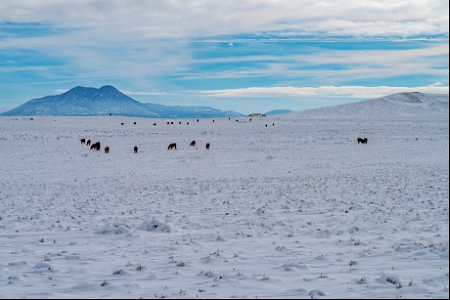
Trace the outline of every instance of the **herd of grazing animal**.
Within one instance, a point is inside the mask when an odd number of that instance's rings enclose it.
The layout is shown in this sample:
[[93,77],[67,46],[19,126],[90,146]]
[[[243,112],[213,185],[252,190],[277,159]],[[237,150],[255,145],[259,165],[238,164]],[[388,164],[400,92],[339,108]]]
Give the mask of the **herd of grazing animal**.
[[[101,149],[101,143],[99,142],[92,144],[91,140],[83,138],[82,140],[81,138],[81,144],[85,144],[90,147],[91,150],[100,151]],[[360,144],[368,144],[368,138],[357,138],[357,143]],[[177,144],[175,143],[170,143],[167,149],[170,150],[177,150]],[[107,146],[104,149],[104,153],[109,155],[110,151],[110,148],[111,147]],[[197,144],[195,140],[194,140],[190,143],[190,147],[196,147]],[[211,146],[210,143],[206,143],[205,148],[206,146],[206,150],[210,150]],[[139,150],[137,146],[134,146],[134,153],[137,154]],[[168,125],[172,125],[175,123],[173,122],[167,122]],[[125,123],[121,123],[121,127],[125,125]],[[153,126],[157,126],[157,123],[153,123]],[[133,122],[134,125],[137,125],[137,122]],[[268,127],[268,124],[265,124],[265,127]],[[197,119],[196,121],[198,122],[201,120]],[[253,119],[249,119],[250,123]],[[179,122],[180,126],[183,122]],[[189,125],[189,121],[185,124]],[[275,126],[275,123],[273,123],[272,126]],[[213,123],[216,121],[212,119]],[[240,120],[236,120],[237,123]],[[231,118],[228,119],[231,120]]]

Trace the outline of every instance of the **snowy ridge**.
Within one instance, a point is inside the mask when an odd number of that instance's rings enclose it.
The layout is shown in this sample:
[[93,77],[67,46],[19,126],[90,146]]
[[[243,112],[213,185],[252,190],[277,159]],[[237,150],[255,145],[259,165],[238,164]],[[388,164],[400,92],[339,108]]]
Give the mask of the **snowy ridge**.
[[360,102],[341,105],[292,113],[282,117],[292,119],[361,119],[448,119],[449,109],[449,96],[436,94],[410,93],[400,93],[384,97]]

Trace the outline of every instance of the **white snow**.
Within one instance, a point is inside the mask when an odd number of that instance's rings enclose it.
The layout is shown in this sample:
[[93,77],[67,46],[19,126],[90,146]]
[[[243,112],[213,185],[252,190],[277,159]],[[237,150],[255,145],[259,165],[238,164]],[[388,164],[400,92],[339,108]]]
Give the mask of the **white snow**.
[[[132,119],[113,117],[84,118],[66,117],[24,118],[0,117],[0,298],[138,298],[232,298],[448,298],[449,276],[449,130],[448,119],[378,120],[349,119],[335,120],[292,119],[217,120],[183,120],[183,125],[166,125],[166,120]],[[79,141],[83,137],[111,148],[110,154],[92,151]],[[369,145],[357,145],[356,137],[368,137]],[[176,142],[178,151],[167,151],[168,144]],[[194,138],[197,142],[196,149],[188,146]],[[211,142],[211,150],[204,149],[207,142]],[[135,145],[139,147],[137,155],[132,151]]]
[[290,120],[303,119],[351,119],[394,120],[410,120],[414,119],[421,120],[448,120],[449,112],[449,96],[441,94],[405,93],[400,93],[380,98],[354,103],[303,111],[287,114],[282,117]]

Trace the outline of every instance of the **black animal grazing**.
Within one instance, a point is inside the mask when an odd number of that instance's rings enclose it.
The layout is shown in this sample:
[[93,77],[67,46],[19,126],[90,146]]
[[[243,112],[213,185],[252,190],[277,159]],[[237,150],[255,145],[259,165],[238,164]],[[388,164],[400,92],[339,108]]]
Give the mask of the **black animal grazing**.
[[134,152],[135,154],[138,153],[138,148],[136,145],[134,148]]
[[209,150],[210,150],[210,143],[207,143],[206,145],[206,149]]
[[86,140],[85,139],[81,139],[81,144],[85,144],[86,142]]
[[91,140],[87,140],[86,145],[89,146],[91,145]]
[[108,145],[107,148],[106,146],[104,150],[105,154],[109,154],[110,150],[110,148]]
[[157,123],[154,123],[153,126],[157,126]]
[[168,150],[177,150],[177,148],[176,143],[173,143],[168,146]]
[[360,144],[368,144],[368,139],[366,138],[362,139],[364,138],[358,138],[357,140],[359,145]]
[[191,147],[195,147],[196,146],[196,142],[197,141],[193,140],[190,145]]
[[92,144],[90,149],[93,150],[99,151],[101,150],[101,146],[100,142],[96,142],[98,143]]

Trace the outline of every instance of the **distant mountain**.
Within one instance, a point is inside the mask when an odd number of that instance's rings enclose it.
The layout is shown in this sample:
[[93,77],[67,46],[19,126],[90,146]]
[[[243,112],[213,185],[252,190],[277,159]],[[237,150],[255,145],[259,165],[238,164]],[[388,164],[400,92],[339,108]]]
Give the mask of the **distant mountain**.
[[335,106],[297,112],[287,114],[282,118],[297,119],[390,119],[449,119],[449,95],[414,93],[401,93],[375,99],[359,102]]
[[165,118],[215,118],[238,117],[242,116],[241,114],[233,111],[222,111],[214,108],[203,106],[167,106],[156,104],[144,104],[147,108],[149,110],[158,114],[158,116]]
[[2,114],[4,116],[105,116],[109,115],[120,116],[145,117],[160,118],[202,118],[237,117],[242,115],[232,111],[223,111],[208,107],[195,107],[167,106],[156,104],[143,104],[127,96],[112,86],[104,86],[99,89],[87,87],[82,87],[78,86],[60,95],[54,96],[48,96],[43,98],[32,100],[12,110]]
[[266,113],[264,114],[267,116],[271,116],[280,115],[294,112],[292,110],[282,109],[276,109],[278,110],[273,110]]

